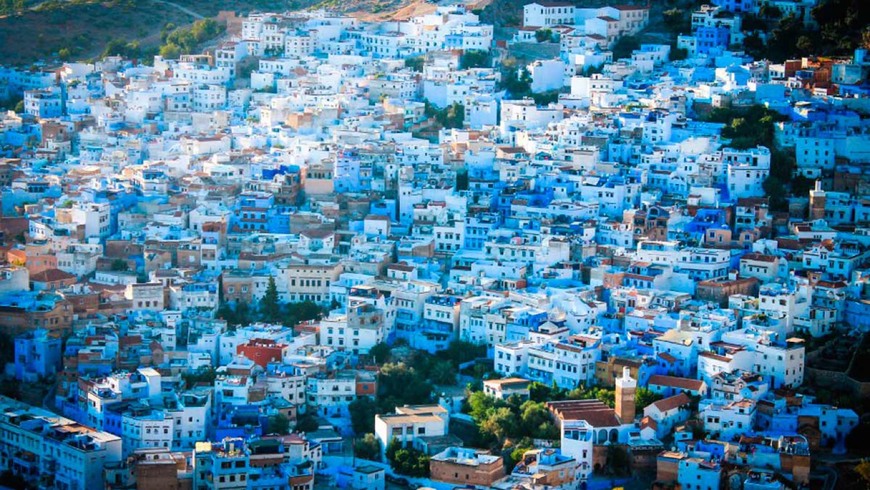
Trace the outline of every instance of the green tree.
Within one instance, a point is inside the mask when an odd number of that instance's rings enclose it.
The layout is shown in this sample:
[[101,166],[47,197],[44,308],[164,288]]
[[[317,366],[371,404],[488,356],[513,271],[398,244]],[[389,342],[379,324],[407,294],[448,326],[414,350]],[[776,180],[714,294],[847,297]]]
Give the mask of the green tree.
[[404,447],[397,438],[392,438],[388,444],[385,450],[385,456],[388,462],[391,462],[395,460],[396,453]]
[[216,313],[216,318],[226,321],[231,330],[240,325],[246,325],[252,322],[254,316],[247,302],[241,300],[236,302],[234,306],[226,302],[221,302]]
[[129,266],[127,261],[119,258],[112,260],[111,267],[111,271],[125,271],[129,270]]
[[507,91],[510,99],[519,99],[531,95],[531,75],[526,68],[518,69],[515,65],[503,64],[501,80],[501,88]]
[[375,364],[382,364],[388,362],[390,358],[391,350],[390,346],[383,342],[382,342],[375,345],[369,350],[369,354],[372,358]]
[[636,389],[636,406],[639,412],[645,408],[649,405],[663,398],[660,394],[653,392],[646,388],[641,387]]
[[597,399],[602,402],[611,407],[611,408],[615,406],[615,395],[614,390],[600,387],[587,388],[582,385],[570,391],[566,394],[565,398],[570,400],[593,399]]
[[177,28],[168,32],[169,24],[163,28],[166,33],[164,39],[164,44],[172,44],[178,47],[182,52],[189,53],[194,51],[199,45],[216,37],[224,31],[225,26],[212,19],[203,19],[195,22],[191,26]]
[[862,462],[855,466],[855,472],[859,474],[864,481],[865,485],[870,488],[870,461],[864,459]]
[[282,414],[278,414],[269,417],[268,424],[268,434],[274,434],[285,435],[290,433],[290,420],[286,415]]
[[437,360],[431,365],[428,378],[433,384],[440,385],[451,385],[455,383],[457,374],[456,369],[450,362]]
[[601,389],[596,392],[595,398],[606,404],[608,406],[612,408],[615,406],[615,394],[614,390],[605,389]]
[[548,91],[539,93],[533,93],[532,97],[536,104],[540,106],[545,106],[554,103],[558,102],[560,91],[558,90],[552,90]]
[[429,457],[420,451],[412,448],[404,448],[398,440],[394,438],[391,441],[386,450],[386,457],[391,467],[396,473],[416,477],[427,477],[429,474]]
[[460,58],[460,69],[479,68],[487,68],[492,66],[492,58],[490,52],[487,50],[465,50]]
[[395,459],[391,463],[391,467],[397,473],[414,477],[429,477],[429,456],[416,449],[410,448],[404,448],[398,450],[395,455]]
[[436,114],[436,119],[444,128],[451,129],[455,129],[462,128],[464,124],[464,120],[465,112],[464,105],[455,102]]
[[640,39],[634,36],[622,36],[617,40],[612,49],[612,55],[614,60],[631,57],[632,52],[640,48]]
[[459,169],[456,173],[456,190],[461,191],[468,190],[469,186],[469,177],[467,169]]
[[298,323],[318,319],[323,313],[323,309],[315,303],[311,301],[304,301],[302,302],[290,303],[286,305],[283,320],[284,318],[283,324],[291,326],[295,325]]
[[480,430],[482,434],[490,436],[499,441],[503,441],[508,436],[516,433],[518,428],[518,423],[516,415],[507,407],[499,407],[489,411],[486,417],[480,424]]
[[744,38],[744,48],[748,54],[756,58],[762,58],[766,57],[765,52],[767,48],[766,44],[757,33],[751,33]]
[[779,7],[767,4],[763,4],[759,9],[759,15],[765,18],[778,19],[783,15]]
[[375,461],[380,461],[380,451],[381,453],[380,443],[373,433],[367,433],[361,438],[354,441],[353,450],[354,448],[354,455],[359,458]]
[[680,48],[673,45],[670,51],[669,58],[672,61],[677,61],[686,59],[688,56],[688,50],[684,48]]
[[416,56],[414,57],[405,58],[404,63],[406,67],[416,72],[422,72],[425,62],[425,56]]
[[201,368],[195,371],[189,371],[182,374],[182,379],[184,380],[185,386],[188,390],[199,384],[203,384],[207,386],[213,386],[217,375],[216,371],[210,367],[205,368]]
[[553,32],[549,29],[540,29],[535,32],[535,38],[538,43],[547,42],[552,41],[553,36]]
[[388,363],[383,365],[378,376],[378,401],[383,412],[391,412],[397,405],[412,404],[421,404],[430,403],[432,396],[432,384],[416,370],[403,362],[398,363]]
[[808,55],[812,54],[816,51],[813,40],[810,36],[802,35],[797,40],[796,47],[800,53]]
[[358,397],[347,406],[350,414],[351,424],[354,433],[359,434],[363,434],[374,431],[374,422],[375,416],[378,412],[378,407],[375,401],[368,397]]
[[0,366],[5,366],[9,363],[15,361],[15,341],[12,335],[6,331],[0,331]]
[[768,176],[762,183],[762,187],[768,200],[768,204],[771,210],[780,212],[788,210],[788,201],[787,197],[788,193],[784,184],[781,180],[773,176]]
[[535,448],[533,442],[527,439],[523,439],[509,449],[511,450],[506,462],[506,469],[512,471],[516,464],[520,462],[525,454],[527,452]]
[[663,12],[666,28],[672,32],[678,34],[686,33],[690,31],[691,27],[690,23],[685,13],[685,11],[678,8],[673,8]]
[[268,282],[266,290],[260,302],[260,310],[263,320],[270,323],[278,323],[281,319],[281,306],[275,280],[273,276],[270,276]]
[[495,406],[495,400],[481,391],[475,391],[468,396],[467,401],[469,409],[468,413],[478,424],[487,417],[488,413]]
[[315,431],[319,428],[319,424],[316,418],[312,414],[307,413],[300,415],[297,416],[296,426],[294,430],[297,432],[310,432]]
[[559,439],[559,432],[552,420],[552,417],[544,402],[535,402],[530,400],[523,403],[520,408],[520,426],[526,433],[529,437],[539,439]]
[[561,390],[554,384],[552,387],[540,382],[535,381],[529,384],[530,400],[537,402],[544,402],[557,400],[561,399],[562,395]]
[[809,192],[814,188],[814,181],[808,178],[803,175],[795,175],[791,182],[791,194],[799,197],[804,196],[808,196]]
[[69,48],[63,47],[65,48],[61,48],[58,52],[58,58],[62,61],[66,61],[70,60],[71,56],[72,56],[71,51]]
[[170,42],[165,44],[160,47],[159,51],[159,55],[165,59],[176,59],[180,57],[181,53],[181,48],[178,46]]
[[[869,31],[866,26],[870,26],[870,11],[862,0],[827,0],[818,3],[811,11],[812,16],[819,26],[818,39],[820,45],[818,54],[834,55],[839,54],[848,55],[855,49],[864,45],[866,41],[865,37]],[[812,30],[807,33],[813,34]]]

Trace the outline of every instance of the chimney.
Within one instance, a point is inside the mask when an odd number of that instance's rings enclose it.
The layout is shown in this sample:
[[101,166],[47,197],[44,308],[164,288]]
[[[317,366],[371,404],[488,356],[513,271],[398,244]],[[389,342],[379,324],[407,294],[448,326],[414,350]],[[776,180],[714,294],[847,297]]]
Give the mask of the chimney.
[[631,376],[629,367],[625,366],[621,377],[617,378],[615,382],[615,412],[623,424],[629,423],[633,423],[636,415],[636,403],[635,399],[636,395],[637,382]]

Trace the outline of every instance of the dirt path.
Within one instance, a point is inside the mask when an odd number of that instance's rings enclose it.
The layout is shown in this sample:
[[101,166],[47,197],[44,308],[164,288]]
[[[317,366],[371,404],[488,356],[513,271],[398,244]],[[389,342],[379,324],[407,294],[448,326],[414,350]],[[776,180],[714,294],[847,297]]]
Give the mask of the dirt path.
[[177,4],[173,2],[166,0],[154,0],[154,2],[159,3],[165,4],[173,7],[193,17],[197,20],[201,20],[207,18],[202,15],[195,12],[183,6]]

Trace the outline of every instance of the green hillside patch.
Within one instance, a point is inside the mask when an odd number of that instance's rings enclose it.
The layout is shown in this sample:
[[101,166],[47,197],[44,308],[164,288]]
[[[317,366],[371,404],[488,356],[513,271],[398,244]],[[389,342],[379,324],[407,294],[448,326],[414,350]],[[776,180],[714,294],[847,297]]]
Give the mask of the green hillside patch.
[[0,18],[0,58],[3,64],[20,65],[32,63],[39,60],[51,60],[65,58],[73,60],[84,60],[99,56],[110,42],[138,43],[139,49],[155,48],[161,44],[160,33],[165,24],[185,25],[193,22],[194,18],[180,10],[152,0],[117,0],[106,2],[83,0],[74,0],[66,2],[52,0],[41,4],[35,9],[19,14]]

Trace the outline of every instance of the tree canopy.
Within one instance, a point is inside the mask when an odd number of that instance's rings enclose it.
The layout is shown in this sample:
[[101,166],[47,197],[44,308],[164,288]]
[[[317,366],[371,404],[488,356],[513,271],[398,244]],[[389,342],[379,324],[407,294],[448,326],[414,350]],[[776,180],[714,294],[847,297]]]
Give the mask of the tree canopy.
[[391,467],[396,473],[416,477],[429,477],[429,456],[422,452],[416,449],[402,447],[401,443],[396,439],[392,439],[386,450],[386,457],[389,462]]
[[355,440],[353,445],[354,453],[356,457],[375,461],[379,461],[381,452],[380,443],[373,433],[367,433],[361,438]]

